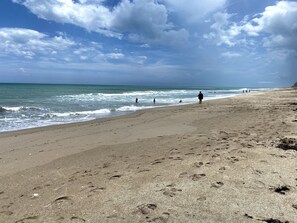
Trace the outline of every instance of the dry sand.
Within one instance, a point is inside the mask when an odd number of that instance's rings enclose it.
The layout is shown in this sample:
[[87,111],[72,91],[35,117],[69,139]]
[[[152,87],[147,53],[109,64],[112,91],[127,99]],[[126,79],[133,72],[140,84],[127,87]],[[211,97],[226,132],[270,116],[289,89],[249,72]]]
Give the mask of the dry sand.
[[131,115],[82,123],[62,125],[0,134],[0,223],[64,222],[128,222],[266,222],[270,223],[297,222],[297,99],[297,90],[285,89],[278,91],[249,94],[191,105],[139,111]]

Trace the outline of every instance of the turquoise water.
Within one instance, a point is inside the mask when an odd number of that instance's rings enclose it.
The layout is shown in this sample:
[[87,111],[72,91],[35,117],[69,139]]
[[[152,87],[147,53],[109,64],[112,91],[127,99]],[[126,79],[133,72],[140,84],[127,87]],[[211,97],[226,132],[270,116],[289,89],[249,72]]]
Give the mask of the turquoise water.
[[[164,88],[146,87],[124,86],[106,86],[84,85],[57,85],[35,84],[0,84],[0,132],[17,130],[42,126],[83,121],[125,114],[138,110],[148,108],[163,106],[177,105],[181,99],[183,104],[197,102],[197,95],[199,91],[203,91],[205,100],[220,98],[241,94],[244,89],[240,88]],[[265,90],[263,89],[250,89],[253,91]],[[135,103],[135,98],[138,98],[139,103]],[[156,103],[152,103],[155,97]]]

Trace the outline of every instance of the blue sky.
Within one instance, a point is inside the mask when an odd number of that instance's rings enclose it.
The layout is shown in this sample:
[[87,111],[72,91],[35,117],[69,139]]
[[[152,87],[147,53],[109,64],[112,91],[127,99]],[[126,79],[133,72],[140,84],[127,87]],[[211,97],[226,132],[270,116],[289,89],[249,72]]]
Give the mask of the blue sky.
[[171,0],[0,0],[0,82],[39,83],[102,84],[173,86],[216,86],[273,87],[291,86],[297,80],[297,1],[247,0],[219,0],[205,1],[195,0],[191,1]]

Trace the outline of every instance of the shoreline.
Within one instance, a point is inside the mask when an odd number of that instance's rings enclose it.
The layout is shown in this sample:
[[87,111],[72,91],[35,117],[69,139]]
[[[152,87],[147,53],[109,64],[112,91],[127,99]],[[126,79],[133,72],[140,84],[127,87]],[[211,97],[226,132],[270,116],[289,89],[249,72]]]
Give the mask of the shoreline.
[[297,124],[296,89],[283,89],[276,91],[253,93],[196,104],[140,110],[127,115],[84,122],[22,130],[0,134],[0,222],[113,222],[248,222],[255,223],[260,221],[267,222],[272,219],[278,222],[297,222],[295,205],[297,205],[296,172],[297,151],[278,149],[279,143],[286,138],[291,138],[297,149]]
[[[30,127],[22,129],[4,131],[0,132],[0,137],[1,135],[2,134],[11,133],[15,133],[23,131],[37,129],[42,130],[42,128],[45,128],[53,126],[53,127],[63,125],[61,126],[66,125],[80,123],[90,122],[98,120],[107,119],[111,119],[123,116],[127,116],[135,113],[140,111],[147,110],[163,108],[171,107],[175,107],[193,105],[199,102],[197,100],[196,102],[190,103],[185,103],[169,105],[159,106],[155,106],[139,109],[140,110],[122,112],[118,112],[119,114],[109,115],[104,117],[94,118],[95,119],[77,121],[73,122],[68,122],[56,124],[51,124],[42,126]],[[207,101],[219,100],[229,98],[235,97],[248,94],[255,94],[264,92],[268,92],[266,91],[256,91],[258,92],[253,92],[241,94],[236,94],[223,97],[214,98],[206,99],[203,100],[204,102]],[[274,91],[280,89],[272,89],[268,91]],[[124,113],[122,114],[119,113]]]

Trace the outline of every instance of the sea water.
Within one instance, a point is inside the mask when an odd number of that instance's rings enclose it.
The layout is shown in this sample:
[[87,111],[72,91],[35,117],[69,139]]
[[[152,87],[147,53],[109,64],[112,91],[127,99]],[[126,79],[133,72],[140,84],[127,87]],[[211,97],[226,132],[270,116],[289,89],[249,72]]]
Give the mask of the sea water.
[[[59,124],[85,121],[100,118],[115,116],[130,113],[142,109],[164,106],[169,106],[181,104],[197,103],[197,95],[201,90],[204,95],[204,100],[228,97],[241,94],[245,88],[205,88],[200,87],[188,88],[167,88],[147,87],[125,86],[107,86],[85,85],[58,85],[36,84],[0,84],[0,132],[11,131],[36,127]],[[267,90],[265,89],[250,89],[252,91]],[[138,97],[138,103],[134,102]],[[152,101],[155,97],[155,103]],[[181,99],[182,103],[179,103]]]

